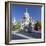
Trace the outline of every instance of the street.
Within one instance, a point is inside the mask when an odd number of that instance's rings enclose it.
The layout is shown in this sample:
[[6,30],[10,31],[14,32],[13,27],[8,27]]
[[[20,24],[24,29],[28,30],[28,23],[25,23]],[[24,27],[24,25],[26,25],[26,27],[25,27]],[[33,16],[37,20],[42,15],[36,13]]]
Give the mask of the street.
[[14,40],[25,39],[40,39],[41,37],[41,32],[34,31],[30,32],[20,31],[18,32],[12,31],[11,35],[11,39]]

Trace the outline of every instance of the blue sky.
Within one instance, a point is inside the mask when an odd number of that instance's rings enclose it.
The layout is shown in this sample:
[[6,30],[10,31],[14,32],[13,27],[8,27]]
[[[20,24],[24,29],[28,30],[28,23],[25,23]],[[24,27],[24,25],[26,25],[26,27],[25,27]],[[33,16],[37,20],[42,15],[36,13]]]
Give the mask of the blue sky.
[[30,6],[18,5],[12,4],[11,7],[11,17],[14,18],[15,17],[17,21],[19,21],[23,18],[21,17],[24,16],[24,13],[26,10],[27,7],[30,17],[32,17],[33,20],[41,20],[41,7],[39,6],[32,6],[28,5]]

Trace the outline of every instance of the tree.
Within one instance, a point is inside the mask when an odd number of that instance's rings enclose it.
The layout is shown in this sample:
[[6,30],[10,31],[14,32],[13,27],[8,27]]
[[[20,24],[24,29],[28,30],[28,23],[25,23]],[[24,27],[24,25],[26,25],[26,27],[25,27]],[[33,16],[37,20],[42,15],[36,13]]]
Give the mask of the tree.
[[39,21],[38,20],[34,27],[35,30],[37,30],[41,29],[41,22]]
[[20,23],[18,21],[15,27],[16,29],[20,29]]
[[20,23],[18,22],[16,22],[16,25],[12,25],[12,30],[15,31],[18,29],[20,29]]

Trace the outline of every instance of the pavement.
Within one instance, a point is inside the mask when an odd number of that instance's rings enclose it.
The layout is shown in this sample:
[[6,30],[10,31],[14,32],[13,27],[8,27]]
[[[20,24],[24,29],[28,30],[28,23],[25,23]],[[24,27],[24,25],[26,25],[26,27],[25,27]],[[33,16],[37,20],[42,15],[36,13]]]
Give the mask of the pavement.
[[12,32],[11,39],[15,40],[14,39],[16,40],[17,38],[17,40],[22,39],[40,39],[41,37],[41,32],[37,31],[28,32],[22,31],[17,32],[13,31]]

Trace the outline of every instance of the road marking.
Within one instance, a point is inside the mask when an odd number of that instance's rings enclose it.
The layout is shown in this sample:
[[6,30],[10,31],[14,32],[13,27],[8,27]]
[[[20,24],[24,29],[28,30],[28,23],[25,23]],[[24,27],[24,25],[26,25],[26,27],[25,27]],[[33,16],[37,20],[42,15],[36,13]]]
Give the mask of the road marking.
[[29,37],[23,34],[17,33],[12,31],[12,34],[20,36],[26,38],[30,39],[32,37]]

